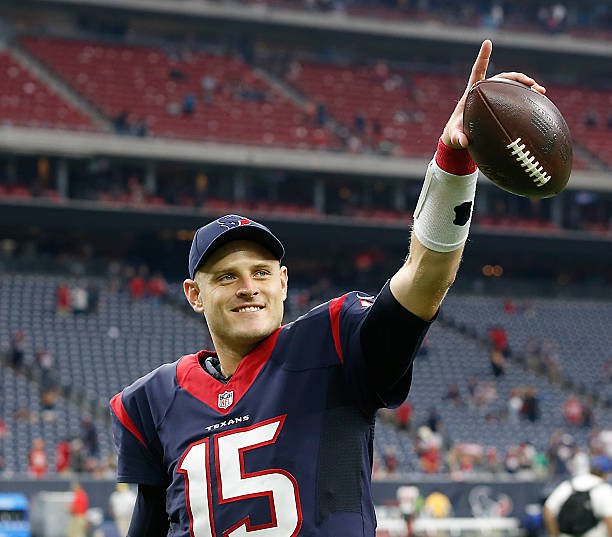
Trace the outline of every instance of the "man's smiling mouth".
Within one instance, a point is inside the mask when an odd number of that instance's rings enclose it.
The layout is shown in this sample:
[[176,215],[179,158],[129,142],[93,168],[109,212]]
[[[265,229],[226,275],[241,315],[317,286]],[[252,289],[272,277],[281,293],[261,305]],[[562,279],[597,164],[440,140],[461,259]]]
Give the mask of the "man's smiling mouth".
[[243,307],[236,308],[231,311],[236,312],[243,313],[248,312],[254,312],[262,310],[265,306],[241,306]]

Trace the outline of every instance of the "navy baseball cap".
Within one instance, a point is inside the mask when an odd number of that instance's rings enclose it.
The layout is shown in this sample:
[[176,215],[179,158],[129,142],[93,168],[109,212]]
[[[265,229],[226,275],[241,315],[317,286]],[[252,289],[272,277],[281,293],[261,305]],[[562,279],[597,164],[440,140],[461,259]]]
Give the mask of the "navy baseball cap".
[[198,229],[195,234],[191,245],[189,257],[189,275],[193,279],[197,268],[214,250],[227,243],[234,240],[250,240],[261,244],[273,253],[280,261],[285,253],[283,245],[275,235],[265,226],[251,219],[238,215],[230,214],[222,217]]

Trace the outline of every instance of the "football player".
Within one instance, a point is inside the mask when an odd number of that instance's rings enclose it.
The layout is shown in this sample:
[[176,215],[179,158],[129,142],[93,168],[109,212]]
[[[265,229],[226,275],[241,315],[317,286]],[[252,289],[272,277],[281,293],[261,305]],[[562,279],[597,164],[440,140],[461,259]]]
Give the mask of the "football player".
[[[195,313],[205,317],[216,351],[201,351],[162,366],[117,394],[111,401],[114,433],[119,458],[118,481],[138,483],[138,497],[128,536],[133,537],[175,536],[180,537],[296,537],[374,537],[376,522],[370,491],[374,425],[377,408],[398,406],[407,396],[412,380],[412,361],[457,271],[470,223],[478,170],[465,150],[468,141],[462,129],[463,95],[444,130],[417,205],[409,257],[375,297],[353,291],[316,308],[294,322],[281,327],[289,273],[281,262],[285,248],[268,228],[248,218],[231,214],[207,224],[195,233],[189,256],[189,278],[184,281],[184,292]],[[490,40],[483,42],[467,87],[484,78],[491,50]],[[519,72],[502,75],[538,89],[536,82]]]

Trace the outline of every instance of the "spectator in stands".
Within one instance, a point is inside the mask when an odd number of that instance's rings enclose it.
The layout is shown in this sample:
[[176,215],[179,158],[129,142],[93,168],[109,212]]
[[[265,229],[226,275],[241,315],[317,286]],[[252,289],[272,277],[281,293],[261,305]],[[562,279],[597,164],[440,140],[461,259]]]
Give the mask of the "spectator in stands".
[[550,445],[548,452],[552,471],[556,475],[564,475],[568,473],[568,464],[574,453],[575,449],[573,437],[565,432],[561,429],[557,429],[551,436]]
[[583,416],[582,425],[585,428],[589,428],[593,427],[594,423],[594,413],[593,408],[594,404],[593,399],[590,395],[586,395],[583,400],[582,403]]
[[463,406],[464,404],[460,393],[458,384],[455,381],[447,386],[447,392],[442,399],[447,401],[455,406]]
[[129,293],[133,299],[141,299],[145,297],[146,293],[146,284],[145,280],[143,276],[143,271],[141,270],[138,275],[133,275],[133,268],[130,272],[132,275],[128,281],[128,285],[127,283]]
[[415,450],[419,458],[422,471],[428,473],[436,473],[440,471],[441,463],[441,450],[443,441],[441,435],[432,431],[428,426],[424,425],[418,429],[415,439]]
[[599,122],[599,118],[597,113],[595,109],[594,108],[590,108],[587,113],[585,117],[585,125],[588,127],[595,127],[597,126]]
[[366,129],[366,121],[365,116],[361,113],[357,113],[354,117],[354,124],[353,124],[355,132],[359,135],[363,135],[365,133]]
[[5,422],[1,419],[0,420],[0,441],[1,441],[6,438],[10,435],[10,432]]
[[316,107],[316,111],[317,125],[320,126],[324,126],[327,124],[328,118],[327,108],[325,104],[323,103],[317,103]]
[[38,437],[33,440],[31,449],[29,453],[29,458],[28,471],[31,477],[38,478],[42,478],[47,474],[48,464],[48,457],[45,448],[44,440],[40,437]]
[[520,456],[519,458],[520,449],[518,445],[512,445],[507,448],[506,454],[504,460],[504,468],[507,473],[513,474],[519,471],[520,467]]
[[395,446],[390,445],[385,448],[383,459],[386,473],[387,476],[394,476],[397,470],[398,464],[397,451]]
[[395,411],[395,415],[397,427],[401,430],[406,431],[410,431],[412,425],[413,407],[412,403],[408,400],[405,400]]
[[531,422],[536,422],[539,418],[539,403],[537,395],[537,390],[534,386],[530,386],[525,388],[524,392],[523,399],[522,415]]
[[563,410],[563,415],[567,424],[577,426],[582,425],[583,421],[583,409],[582,405],[580,401],[574,393],[564,403],[562,408]]
[[475,377],[472,376],[467,378],[467,386],[469,397],[469,401],[470,405],[474,405],[475,404],[476,392],[479,382],[479,380]]
[[511,390],[509,399],[508,404],[508,419],[510,423],[515,424],[519,423],[520,419],[521,410],[523,405],[522,392],[521,388],[516,387]]
[[40,372],[40,380],[41,390],[54,389],[57,385],[57,380],[55,375],[54,360],[52,356],[48,350],[43,348],[44,349],[38,349],[35,354],[35,360]]
[[73,473],[80,473],[85,471],[86,465],[86,457],[85,457],[83,441],[79,438],[74,438],[70,443],[70,468]]
[[88,294],[88,313],[93,314],[98,313],[98,309],[100,296],[100,290],[97,284],[92,282],[88,284],[86,289]]
[[136,204],[142,204],[147,201],[146,196],[146,192],[138,176],[134,174],[129,177],[127,181],[128,187],[128,199],[129,203]]
[[503,353],[496,349],[492,349],[489,354],[491,367],[493,375],[497,378],[503,376],[505,372],[505,359]]
[[86,314],[89,310],[89,298],[87,290],[82,284],[78,283],[71,290],[71,301],[72,311],[74,315]]
[[188,116],[193,115],[195,111],[196,101],[195,95],[193,93],[189,93],[184,96],[183,100],[182,109],[183,115]]
[[176,101],[172,100],[170,101],[169,101],[166,107],[167,114],[170,116],[179,116],[181,112],[181,105]]
[[204,207],[208,198],[208,185],[209,183],[207,175],[204,173],[198,173],[195,184],[195,193],[193,197],[193,200],[195,207]]
[[492,344],[494,349],[500,352],[505,356],[508,356],[510,350],[508,345],[508,341],[506,332],[504,328],[500,326],[491,326],[488,331],[489,339]]
[[117,134],[125,134],[129,133],[129,127],[128,120],[129,112],[126,110],[122,110],[119,114],[112,119],[113,126]]
[[531,470],[534,468],[537,451],[535,447],[528,441],[523,441],[519,446],[519,466],[521,470]]
[[474,393],[474,401],[475,405],[479,408],[484,409],[488,408],[490,404],[498,398],[498,394],[495,385],[491,380],[486,382],[480,382],[476,387]]
[[209,74],[205,74],[201,79],[200,84],[202,92],[201,97],[202,102],[209,104],[214,101],[214,96],[217,85],[217,81],[215,77]]
[[442,424],[440,415],[435,407],[432,407],[428,410],[428,414],[425,421],[425,425],[433,432],[440,432],[442,428]]
[[24,332],[21,330],[17,330],[12,334],[9,346],[8,355],[9,362],[11,366],[18,370],[22,369],[24,365]]
[[95,425],[91,417],[86,415],[81,418],[81,437],[85,451],[85,455],[88,457],[95,458],[99,456],[99,445],[98,436]]
[[175,62],[171,62],[173,63],[169,69],[168,74],[169,79],[176,81],[182,81],[188,78],[188,75],[184,72],[178,67],[177,66]]
[[136,494],[132,488],[126,483],[117,483],[115,491],[110,495],[109,502],[109,509],[114,521],[119,537],[126,537],[129,529],[132,514],[136,499]]
[[167,284],[165,280],[160,272],[156,272],[149,281],[147,286],[149,295],[158,301],[162,299],[167,293]]
[[65,474],[70,472],[70,460],[71,456],[70,449],[70,443],[68,438],[65,438],[57,444],[55,451],[55,469],[57,474]]
[[89,499],[87,494],[78,481],[72,484],[72,488],[74,495],[70,507],[70,518],[66,536],[69,537],[87,537],[87,524],[86,514],[89,507]]

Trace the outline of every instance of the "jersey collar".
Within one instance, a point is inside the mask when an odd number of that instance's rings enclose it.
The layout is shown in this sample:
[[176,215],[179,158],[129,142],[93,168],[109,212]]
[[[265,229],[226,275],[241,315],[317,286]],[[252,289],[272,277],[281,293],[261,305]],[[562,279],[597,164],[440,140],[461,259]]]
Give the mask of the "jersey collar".
[[275,346],[279,333],[282,328],[278,328],[240,361],[236,370],[227,383],[223,383],[204,370],[200,364],[200,360],[216,353],[204,350],[195,354],[187,355],[180,359],[176,371],[178,384],[189,393],[215,411],[223,415],[229,413],[248,390],[269,358]]

